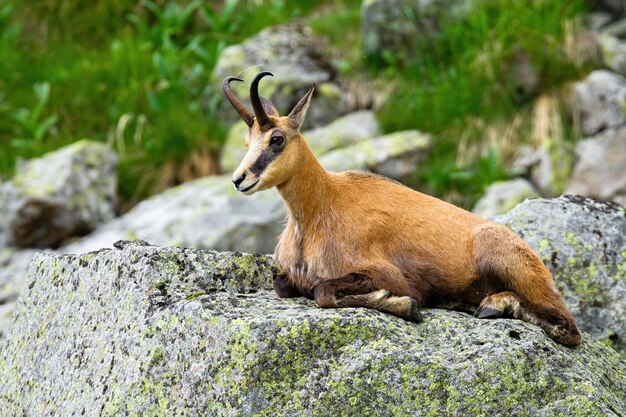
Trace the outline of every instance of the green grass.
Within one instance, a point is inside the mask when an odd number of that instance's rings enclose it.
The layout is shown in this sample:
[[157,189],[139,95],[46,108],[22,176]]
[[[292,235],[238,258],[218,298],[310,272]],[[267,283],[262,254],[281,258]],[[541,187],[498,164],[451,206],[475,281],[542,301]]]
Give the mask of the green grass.
[[34,157],[79,139],[88,138],[111,143],[120,155],[120,192],[123,200],[132,203],[164,188],[201,175],[217,172],[216,157],[225,137],[226,128],[215,114],[222,96],[219,86],[211,82],[210,76],[221,51],[230,44],[238,43],[267,26],[283,22],[302,15],[321,2],[317,0],[296,2],[282,1],[228,0],[219,2],[197,1],[103,1],[71,0],[65,1],[41,0],[21,1],[6,1],[0,8],[0,178],[10,176],[18,159]]
[[[585,0],[487,0],[479,3],[464,20],[444,25],[440,33],[431,37],[419,37],[401,56],[385,53],[369,59],[373,77],[385,77],[395,85],[394,92],[378,114],[386,131],[415,128],[438,135],[432,155],[419,169],[417,182],[426,186],[431,193],[441,196],[453,193],[462,194],[465,198],[454,201],[469,208],[492,182],[509,177],[503,159],[495,148],[484,145],[484,131],[471,126],[477,118],[487,124],[512,118],[515,114],[531,105],[535,96],[558,87],[565,82],[579,77],[591,69],[588,63],[575,63],[564,46],[567,24],[572,24],[588,7]],[[519,55],[527,56],[538,75],[538,92],[530,94],[521,91],[512,71],[512,62]],[[461,162],[457,154],[460,134],[466,135],[482,151],[473,160]]]

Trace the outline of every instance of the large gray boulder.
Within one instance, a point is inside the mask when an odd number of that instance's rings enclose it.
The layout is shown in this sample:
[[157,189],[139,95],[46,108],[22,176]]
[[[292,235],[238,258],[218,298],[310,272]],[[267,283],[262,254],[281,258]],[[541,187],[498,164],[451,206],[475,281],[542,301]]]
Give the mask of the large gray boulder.
[[598,201],[579,196],[564,196],[556,199],[537,199],[525,201],[504,215],[494,219],[515,231],[535,250],[554,275],[556,283],[577,322],[579,328],[616,349],[626,353],[626,210],[617,204]]
[[585,80],[579,82],[574,85],[574,104],[580,118],[582,132],[586,135],[592,136],[606,129],[623,125],[626,121],[626,113],[624,107],[626,100],[626,79],[621,76],[606,70],[597,70],[589,74]]
[[481,216],[490,218],[507,212],[526,199],[540,197],[539,193],[528,180],[521,178],[505,181],[501,181],[491,184],[487,189],[485,193],[472,209],[472,212]]
[[610,129],[598,135],[578,142],[576,146],[576,161],[573,172],[570,178],[566,189],[566,193],[583,195],[605,200],[614,201],[626,207],[626,126],[615,129]]
[[145,246],[140,244],[119,244],[117,248],[81,255],[37,256],[29,271],[28,286],[21,298],[10,333],[0,355],[0,401],[4,415],[82,415],[91,416],[162,415],[235,416],[258,415],[289,416],[344,415],[386,416],[391,415],[515,415],[620,416],[626,414],[626,367],[616,353],[585,335],[583,344],[574,350],[554,343],[536,326],[515,320],[480,320],[464,313],[439,310],[424,310],[424,323],[416,324],[369,309],[320,309],[307,299],[278,300],[269,287],[276,272],[269,257]]
[[58,246],[65,238],[85,234],[116,216],[117,200],[117,176],[116,172],[117,160],[115,153],[104,144],[88,141],[80,141],[37,159],[27,161],[19,165],[16,173],[11,181],[0,185],[0,248],[8,246],[45,248]]
[[410,49],[406,45],[415,45],[418,39],[426,37],[434,37],[439,31],[440,25],[451,19],[462,19],[473,6],[474,0],[367,0],[362,2],[361,13],[361,36],[365,54],[376,57],[381,57],[386,52],[392,53],[398,58],[402,59]]
[[[230,75],[243,76],[248,82],[244,83],[232,82],[231,86],[244,103],[249,98],[249,82],[258,71],[266,70],[272,72],[274,77],[263,78],[259,93],[273,102],[281,114],[288,114],[298,101],[315,82],[317,86],[303,128],[308,129],[326,124],[339,116],[348,112],[348,104],[344,94],[336,82],[337,72],[324,54],[319,42],[308,27],[299,22],[269,27],[242,43],[225,48],[221,53],[213,73],[214,83],[221,83],[224,78]],[[226,121],[236,121],[238,116],[225,99],[221,110]]]
[[[360,141],[380,135],[380,126],[374,113],[370,111],[363,110],[347,114],[324,126],[302,132],[303,136],[313,151],[315,155],[319,156],[329,151],[351,145]],[[224,170],[230,172],[234,171],[242,160],[247,150],[244,145],[244,139],[248,131],[248,126],[241,121],[234,124],[230,129],[227,140],[222,152],[221,165]]]

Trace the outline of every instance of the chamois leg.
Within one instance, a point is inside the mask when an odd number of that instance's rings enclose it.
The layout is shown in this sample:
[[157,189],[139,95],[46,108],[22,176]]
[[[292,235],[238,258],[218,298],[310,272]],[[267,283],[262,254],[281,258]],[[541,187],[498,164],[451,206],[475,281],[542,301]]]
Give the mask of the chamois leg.
[[300,290],[289,281],[287,274],[280,274],[274,279],[273,287],[275,292],[279,298],[289,298],[298,297],[303,295]]
[[418,305],[416,300],[407,296],[391,296],[388,290],[383,289],[365,294],[343,296],[337,300],[337,307],[363,307],[377,310],[395,315],[406,320],[419,323],[423,320],[419,311]]
[[573,318],[556,289],[552,276],[541,260],[521,238],[502,226],[490,224],[477,227],[473,234],[478,274],[491,288],[492,295],[483,300],[477,316],[492,317],[509,309],[513,316],[539,326],[556,342],[570,346],[578,346],[581,342],[581,337]]
[[375,281],[364,274],[354,273],[343,277],[323,282],[314,289],[314,297],[319,307],[326,308],[361,307],[374,309],[395,315],[409,321],[421,322],[422,318],[419,312],[417,301],[409,296],[393,296],[389,290],[385,289],[376,290]]
[[479,308],[474,312],[474,316],[482,319],[499,318],[506,314],[508,314],[516,318],[521,318],[522,309],[519,297],[514,293],[510,291],[505,291],[485,297],[480,304]]

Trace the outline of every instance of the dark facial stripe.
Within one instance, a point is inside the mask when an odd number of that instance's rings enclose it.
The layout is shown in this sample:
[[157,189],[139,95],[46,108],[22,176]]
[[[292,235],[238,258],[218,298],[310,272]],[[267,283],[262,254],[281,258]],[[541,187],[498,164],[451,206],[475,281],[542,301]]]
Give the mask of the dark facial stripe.
[[278,156],[281,153],[282,149],[278,150],[271,148],[273,147],[269,147],[264,150],[250,168],[251,173],[257,176],[261,174]]

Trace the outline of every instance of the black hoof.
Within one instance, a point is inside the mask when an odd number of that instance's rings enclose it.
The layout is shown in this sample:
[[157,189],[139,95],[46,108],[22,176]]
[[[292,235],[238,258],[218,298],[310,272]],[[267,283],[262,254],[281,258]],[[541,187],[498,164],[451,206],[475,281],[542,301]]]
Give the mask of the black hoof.
[[418,304],[416,300],[415,299],[411,299],[411,306],[409,315],[408,320],[413,321],[411,322],[419,323],[423,321],[423,319],[419,311]]
[[474,316],[480,319],[487,319],[498,318],[502,316],[503,312],[495,309],[488,306],[484,306],[482,307],[481,307],[475,311]]

